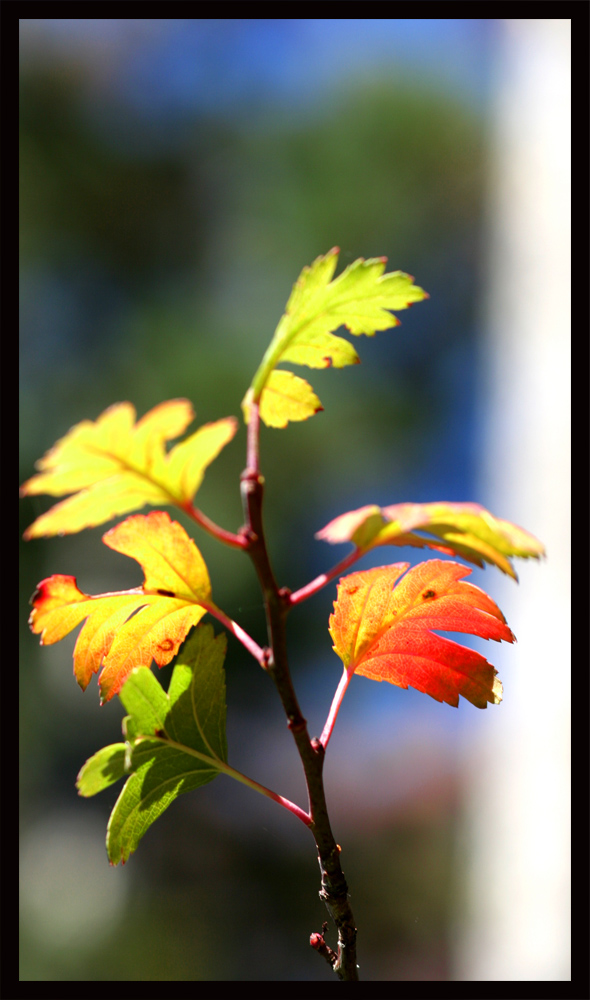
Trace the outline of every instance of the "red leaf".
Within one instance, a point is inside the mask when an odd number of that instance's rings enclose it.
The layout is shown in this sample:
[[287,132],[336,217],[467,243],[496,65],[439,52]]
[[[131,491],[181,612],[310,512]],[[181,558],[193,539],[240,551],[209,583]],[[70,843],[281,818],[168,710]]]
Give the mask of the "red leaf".
[[432,629],[473,634],[483,638],[513,642],[515,638],[496,604],[480,588],[459,581],[472,571],[454,562],[430,560],[407,571],[409,563],[400,563],[353,573],[340,581],[337,599],[330,620],[330,632],[337,652],[349,674],[354,672],[379,681],[384,680],[404,688],[411,686],[457,708],[460,694],[480,709],[502,700],[502,686],[492,665],[480,654],[453,641],[434,634]]

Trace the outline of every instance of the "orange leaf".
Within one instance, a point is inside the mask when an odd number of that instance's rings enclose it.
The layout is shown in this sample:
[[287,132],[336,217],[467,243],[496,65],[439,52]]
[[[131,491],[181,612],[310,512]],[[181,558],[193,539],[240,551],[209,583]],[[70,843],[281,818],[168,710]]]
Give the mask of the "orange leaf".
[[407,571],[409,564],[401,563],[353,573],[340,581],[333,613],[330,618],[330,631],[336,651],[349,674],[354,672],[379,681],[384,680],[404,688],[411,686],[457,708],[460,694],[480,709],[501,702],[502,688],[494,668],[478,653],[433,633],[432,629],[473,634],[486,639],[516,641],[497,605],[480,588],[459,581],[472,571],[457,563],[431,559]]
[[106,702],[118,693],[130,671],[137,666],[150,666],[152,659],[161,667],[171,661],[193,625],[197,624],[211,605],[211,591],[207,568],[197,547],[179,524],[171,520],[167,513],[156,511],[146,515],[134,515],[103,535],[103,541],[110,547],[137,560],[144,571],[144,585],[128,591],[89,596],[78,589],[75,577],[57,574],[42,581],[32,597],[33,610],[29,620],[32,631],[41,635],[41,643],[47,645],[60,640],[86,619],[74,649],[74,672],[80,686],[85,689],[94,673],[102,669],[100,677],[101,702]]

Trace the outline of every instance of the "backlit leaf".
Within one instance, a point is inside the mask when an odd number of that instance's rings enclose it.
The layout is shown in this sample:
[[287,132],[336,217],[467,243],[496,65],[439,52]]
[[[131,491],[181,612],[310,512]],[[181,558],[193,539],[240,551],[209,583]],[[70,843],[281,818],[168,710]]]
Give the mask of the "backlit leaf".
[[155,407],[135,424],[135,408],[129,402],[112,405],[94,422],[86,420],[74,426],[36,465],[40,471],[21,487],[21,495],[48,494],[54,496],[73,494],[36,519],[23,535],[26,539],[63,533],[71,533],[103,523],[113,517],[149,504],[184,504],[190,502],[201,484],[205,470],[236,432],[237,422],[232,416],[204,426],[166,453],[165,443],[179,436],[195,417],[191,404],[186,399],[175,399]]
[[127,742],[105,748],[88,760],[78,775],[77,785],[80,795],[94,795],[119,777],[128,776],[110,817],[107,834],[107,852],[112,864],[126,861],[150,826],[179,795],[210,782],[222,771],[227,760],[224,660],[226,645],[225,635],[215,636],[210,625],[202,625],[188,638],[178,657],[166,695],[155,676],[145,667],[134,668],[121,690],[120,698],[129,714],[124,720],[124,732]]
[[47,645],[57,642],[85,620],[74,650],[74,672],[80,686],[85,689],[94,673],[102,669],[100,680],[101,702],[106,702],[116,694],[133,668],[142,665],[149,666],[153,659],[160,667],[170,662],[193,625],[197,624],[211,605],[211,590],[207,568],[197,547],[178,523],[170,520],[168,513],[158,511],[145,515],[135,515],[118,524],[103,536],[103,541],[110,547],[137,560],[143,569],[145,578],[143,586],[127,591],[90,596],[79,590],[74,576],[56,575],[41,581],[32,599],[33,609],[29,620],[32,631],[41,636],[41,643]]
[[124,743],[111,745],[103,748],[86,761],[77,778],[76,785],[81,796],[89,797],[98,793],[126,775],[125,767],[126,747]]
[[[306,419],[323,408],[318,398],[305,380],[288,371],[276,370],[271,372],[262,395],[260,405],[260,417],[267,426],[276,427],[286,427],[289,421],[298,421]],[[245,422],[249,423],[249,406],[252,393],[248,393],[242,405]]]
[[404,309],[413,303],[428,297],[422,289],[414,285],[412,277],[400,271],[384,274],[386,258],[358,259],[348,266],[337,278],[333,278],[338,259],[339,248],[334,248],[325,255],[318,257],[311,266],[305,267],[294,286],[283,315],[243,403],[247,423],[250,402],[260,403],[260,417],[271,426],[282,427],[290,420],[303,420],[322,407],[317,399],[315,407],[294,406],[289,400],[275,399],[267,405],[265,397],[273,391],[272,375],[277,364],[284,362],[303,364],[313,368],[340,367],[358,363],[359,357],[354,347],[341,337],[334,335],[334,331],[344,325],[351,334],[372,336],[375,332],[393,327],[400,322],[391,311]]
[[348,673],[356,673],[380,681],[385,680],[403,688],[411,686],[457,708],[460,694],[480,709],[501,702],[502,685],[496,678],[496,670],[479,653],[435,634],[432,630],[469,633],[483,638],[513,642],[514,637],[497,605],[479,588],[460,581],[472,571],[454,562],[431,560],[408,570],[409,563],[402,563],[357,572],[341,579],[329,625],[335,649]]
[[[508,521],[497,518],[480,505],[472,503],[451,503],[440,502],[423,504],[404,503],[381,508],[375,505],[369,505],[339,516],[316,534],[317,538],[333,543],[350,541],[364,552],[379,545],[405,545],[422,548],[427,547],[450,555],[455,554],[481,567],[487,562],[494,565],[513,578],[518,578],[508,557],[538,558],[545,554],[544,547],[534,536]],[[415,531],[427,533],[425,537]]]

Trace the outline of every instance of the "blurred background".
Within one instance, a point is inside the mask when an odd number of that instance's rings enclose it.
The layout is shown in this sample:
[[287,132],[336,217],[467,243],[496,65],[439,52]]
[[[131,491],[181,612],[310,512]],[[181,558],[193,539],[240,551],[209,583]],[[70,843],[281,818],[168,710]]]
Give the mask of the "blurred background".
[[[498,601],[520,643],[505,650],[472,640],[499,669],[505,702],[482,713],[463,701],[457,710],[416,693],[355,677],[344,701],[326,761],[326,793],[359,928],[360,977],[364,980],[569,980],[569,19],[22,19],[20,84],[21,482],[33,475],[35,461],[74,424],[126,399],[142,414],[163,400],[184,396],[193,402],[199,424],[235,414],[302,267],[337,244],[342,267],[359,257],[387,255],[390,268],[410,272],[431,298],[400,314],[402,326],[355,342],[362,365],[309,373],[325,410],[307,422],[261,433],[261,467],[267,481],[265,516],[278,583],[297,589],[345,555],[312,536],[334,516],[368,503],[476,501],[534,533],[547,545],[547,561],[517,564],[521,585],[474,567],[471,580]],[[172,804],[124,867],[110,869],[104,847],[106,823],[119,788],[82,801],[73,787],[79,767],[97,748],[120,739],[121,703],[99,707],[96,682],[82,695],[71,674],[74,637],[43,649],[27,629],[28,601],[38,581],[53,573],[74,574],[85,593],[139,585],[138,566],[101,545],[104,526],[78,535],[21,543],[21,980],[333,980],[332,973],[306,943],[325,918],[312,839],[290,814],[224,777]],[[305,806],[299,763],[273,688],[239,644],[230,639],[227,661],[229,760],[238,769]],[[326,628],[337,589],[331,585],[292,613],[289,636],[293,678],[312,733],[320,733],[341,671]],[[263,644],[264,616],[251,564],[172,511],[195,538],[208,564],[216,602]],[[238,478],[246,460],[244,427],[208,471],[196,503],[215,520],[235,532],[242,522]],[[412,550],[383,549],[360,565],[420,559]],[[51,501],[38,496],[21,502],[21,532]]]

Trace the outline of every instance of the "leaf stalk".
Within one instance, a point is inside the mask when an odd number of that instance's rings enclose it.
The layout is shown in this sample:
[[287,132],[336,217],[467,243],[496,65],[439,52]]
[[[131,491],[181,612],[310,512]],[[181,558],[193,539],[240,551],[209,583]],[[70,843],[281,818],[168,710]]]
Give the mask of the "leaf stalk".
[[178,505],[190,518],[200,525],[203,529],[223,543],[235,548],[242,549],[247,549],[249,544],[247,537],[242,533],[235,534],[222,528],[209,518],[189,501]]
[[227,628],[229,632],[237,638],[258,662],[261,666],[265,667],[268,657],[268,653],[258,645],[252,637],[234,621],[227,616],[220,608],[213,604],[206,604],[204,601],[201,606],[206,607],[208,613],[214,617]]
[[298,604],[312,596],[352,565],[360,558],[364,555],[364,550],[356,546],[353,550],[330,570],[321,574],[309,583],[290,595],[289,602],[291,606]]
[[257,792],[271,799],[290,811],[296,816],[307,826],[311,826],[311,816],[294,803],[244,774],[216,756],[212,758],[184,744],[174,741],[167,737],[150,736],[149,739],[174,747],[183,753],[193,756],[202,761],[209,763],[222,773],[230,777]]
[[345,669],[342,676],[335,693],[333,700],[320,740],[323,747],[326,748],[330,739],[341,704],[345,693],[354,673],[354,669]]

